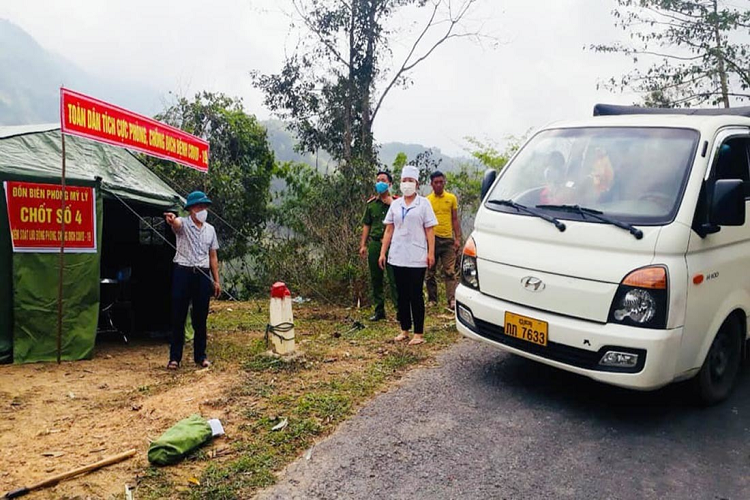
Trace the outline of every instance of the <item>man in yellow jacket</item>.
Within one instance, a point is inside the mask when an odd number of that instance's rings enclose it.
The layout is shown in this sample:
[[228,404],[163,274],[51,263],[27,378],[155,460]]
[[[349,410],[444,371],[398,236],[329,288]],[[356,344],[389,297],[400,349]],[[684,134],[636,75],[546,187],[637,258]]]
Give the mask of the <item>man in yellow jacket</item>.
[[435,171],[430,175],[432,191],[427,197],[432,206],[438,221],[438,226],[435,227],[435,265],[427,270],[426,281],[429,305],[436,305],[438,300],[437,279],[437,270],[441,268],[445,281],[447,305],[452,311],[455,307],[455,290],[457,285],[456,268],[457,253],[461,245],[461,229],[457,211],[458,204],[456,196],[449,192],[445,191],[446,177],[441,171]]

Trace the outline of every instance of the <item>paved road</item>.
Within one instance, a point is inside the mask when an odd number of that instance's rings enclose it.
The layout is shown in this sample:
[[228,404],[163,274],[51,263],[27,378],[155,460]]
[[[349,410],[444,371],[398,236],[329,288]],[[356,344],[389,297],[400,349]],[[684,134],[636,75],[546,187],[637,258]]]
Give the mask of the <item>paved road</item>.
[[263,499],[491,499],[722,499],[739,500],[750,499],[750,370],[746,368],[732,398],[720,406],[702,410],[687,404],[684,387],[675,386],[653,393],[638,393],[616,389],[496,351],[491,348],[465,339],[441,357],[439,367],[412,372],[400,387],[377,398],[327,440],[314,446],[310,460],[303,458],[289,467],[277,486],[260,494]]

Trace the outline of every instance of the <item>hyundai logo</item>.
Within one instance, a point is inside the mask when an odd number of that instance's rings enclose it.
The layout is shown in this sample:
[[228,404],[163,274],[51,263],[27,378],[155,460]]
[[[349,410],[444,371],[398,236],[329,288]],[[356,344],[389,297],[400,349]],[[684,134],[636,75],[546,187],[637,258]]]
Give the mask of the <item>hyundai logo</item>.
[[540,292],[544,290],[546,286],[542,280],[538,278],[530,276],[522,278],[521,283],[526,290],[532,292]]

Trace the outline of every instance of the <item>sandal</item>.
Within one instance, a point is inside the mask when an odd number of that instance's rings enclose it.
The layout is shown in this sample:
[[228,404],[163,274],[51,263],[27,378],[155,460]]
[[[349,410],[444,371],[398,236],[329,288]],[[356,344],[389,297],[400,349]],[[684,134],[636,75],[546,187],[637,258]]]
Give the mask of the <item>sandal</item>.
[[167,368],[169,370],[177,370],[179,367],[179,362],[173,360],[168,363]]
[[207,368],[211,366],[211,362],[206,359],[197,364],[203,368]]
[[394,337],[393,341],[396,342],[400,342],[408,340],[409,338],[408,334],[402,333],[401,332],[398,336]]
[[408,344],[408,345],[413,346],[422,344],[426,342],[424,338],[420,337],[417,337],[415,334],[415,336]]

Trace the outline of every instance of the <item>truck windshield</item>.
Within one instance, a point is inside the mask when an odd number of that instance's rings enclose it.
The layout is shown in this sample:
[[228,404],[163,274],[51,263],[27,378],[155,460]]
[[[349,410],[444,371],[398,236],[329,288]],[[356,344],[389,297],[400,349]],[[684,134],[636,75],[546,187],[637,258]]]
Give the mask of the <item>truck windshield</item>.
[[[558,218],[597,222],[596,218],[587,218],[578,210],[555,209],[555,206],[577,206],[596,211],[627,223],[638,224],[663,224],[671,221],[676,214],[699,139],[698,132],[690,129],[617,127],[605,128],[586,128],[554,129],[540,132],[521,150],[501,174],[487,201],[511,200],[516,203],[543,210]],[[488,203],[487,207],[493,210],[518,213],[506,204]]]

